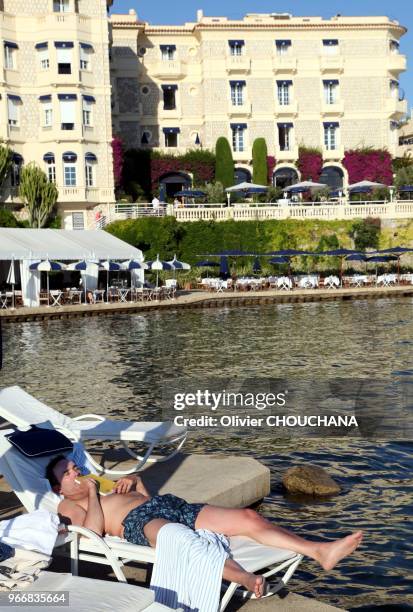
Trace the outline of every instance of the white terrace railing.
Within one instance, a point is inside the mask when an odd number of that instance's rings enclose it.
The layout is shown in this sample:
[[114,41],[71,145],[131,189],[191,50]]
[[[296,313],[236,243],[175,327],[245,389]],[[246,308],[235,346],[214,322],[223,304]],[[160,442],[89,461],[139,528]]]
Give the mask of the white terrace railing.
[[289,205],[277,203],[259,204],[236,204],[229,207],[225,204],[194,204],[176,208],[172,205],[162,206],[155,208],[150,203],[144,204],[116,204],[105,217],[99,220],[99,228],[103,227],[108,223],[118,220],[134,219],[151,216],[160,217],[167,215],[175,216],[178,221],[187,222],[206,220],[224,221],[230,219],[241,221],[253,220],[284,219],[294,219],[303,220],[308,219],[335,220],[374,217],[385,219],[402,219],[413,218],[413,200],[400,200],[391,202],[379,201],[364,201],[348,203],[319,202]]

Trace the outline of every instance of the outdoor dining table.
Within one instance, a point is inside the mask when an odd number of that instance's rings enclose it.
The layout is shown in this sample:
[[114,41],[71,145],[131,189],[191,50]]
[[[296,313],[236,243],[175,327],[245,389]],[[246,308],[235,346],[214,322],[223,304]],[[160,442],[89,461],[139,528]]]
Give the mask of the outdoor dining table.
[[338,288],[340,285],[340,279],[336,276],[332,275],[324,278],[324,287],[331,289]]
[[349,282],[352,286],[359,287],[365,284],[369,283],[369,277],[366,275],[353,275],[349,280]]
[[118,294],[120,303],[121,302],[127,302],[127,299],[130,292],[130,289],[128,288],[118,288]]
[[382,274],[384,275],[379,275],[376,280],[376,285],[380,285],[386,286],[395,285],[397,281],[397,275],[395,274]]
[[282,276],[277,278],[276,283],[278,289],[285,290],[291,290],[293,286],[292,283],[291,279],[287,276]]
[[305,289],[313,289],[318,287],[318,277],[309,275],[303,277],[299,279],[298,284],[299,287]]

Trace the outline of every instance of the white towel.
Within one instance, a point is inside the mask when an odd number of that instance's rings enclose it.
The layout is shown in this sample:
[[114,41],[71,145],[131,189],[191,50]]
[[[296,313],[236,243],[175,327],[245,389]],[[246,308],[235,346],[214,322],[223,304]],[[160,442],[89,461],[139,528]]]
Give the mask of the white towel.
[[161,528],[157,535],[156,556],[151,582],[151,588],[155,593],[155,601],[163,604],[173,609],[181,608],[186,612],[218,612],[223,569],[229,554],[229,542],[225,536],[206,530],[198,530],[194,531],[186,526],[174,523],[168,523]]
[[15,549],[14,556],[4,561],[0,565],[0,591],[9,590],[15,588],[23,588],[31,584],[36,578],[42,569],[48,568],[51,560],[51,557],[42,553],[21,549]]
[[57,515],[43,510],[38,510],[31,513],[24,514],[12,519],[0,522],[0,540],[5,543],[15,548],[21,548],[36,551],[49,556],[52,552],[58,535],[59,519]]

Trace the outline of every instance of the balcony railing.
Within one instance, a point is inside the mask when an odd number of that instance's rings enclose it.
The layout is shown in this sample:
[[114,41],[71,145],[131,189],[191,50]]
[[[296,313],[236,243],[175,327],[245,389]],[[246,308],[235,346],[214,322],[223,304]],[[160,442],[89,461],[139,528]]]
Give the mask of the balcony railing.
[[298,105],[297,100],[289,100],[289,104],[280,104],[277,99],[275,110],[275,115],[280,117],[287,116],[296,116],[298,113]]
[[251,115],[252,111],[252,106],[250,101],[244,100],[242,104],[235,105],[231,103],[229,105],[228,115],[231,117],[248,116],[248,117]]
[[390,117],[397,119],[403,117],[407,112],[407,100],[400,100],[397,98],[391,98],[386,100],[386,110]]
[[329,55],[320,57],[320,69],[322,73],[339,73],[343,72],[344,68],[344,58],[340,56],[327,56]]
[[187,71],[186,64],[180,60],[163,60],[156,63],[154,67],[150,72],[154,77],[160,78],[164,78],[166,79],[171,78],[180,79],[186,77]]
[[249,56],[245,55],[229,55],[226,59],[226,69],[228,73],[249,73],[251,69],[251,60]]
[[388,67],[389,71],[398,73],[406,70],[406,66],[407,62],[406,60],[406,56],[401,54],[391,54],[391,52],[388,56]]
[[297,69],[297,59],[293,57],[288,57],[280,55],[275,55],[272,60],[273,68],[273,72],[276,74],[292,74],[296,73]]
[[344,103],[342,100],[338,100],[332,103],[327,103],[324,99],[321,108],[321,114],[325,116],[340,116],[344,114]]

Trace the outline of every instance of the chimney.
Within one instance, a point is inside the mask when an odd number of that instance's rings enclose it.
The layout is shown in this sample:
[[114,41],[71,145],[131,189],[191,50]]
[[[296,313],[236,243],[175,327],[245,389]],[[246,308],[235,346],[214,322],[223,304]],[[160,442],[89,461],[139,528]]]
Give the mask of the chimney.
[[197,22],[201,22],[203,18],[204,14],[203,15],[203,11],[202,9],[198,9],[197,12]]

